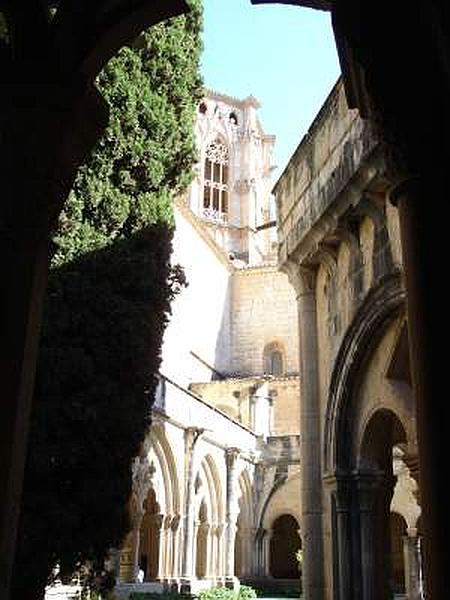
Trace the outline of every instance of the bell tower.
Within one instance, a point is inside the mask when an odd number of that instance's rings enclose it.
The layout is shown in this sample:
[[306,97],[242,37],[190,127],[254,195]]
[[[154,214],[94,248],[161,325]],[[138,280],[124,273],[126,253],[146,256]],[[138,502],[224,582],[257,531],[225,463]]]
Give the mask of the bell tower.
[[243,100],[209,91],[199,104],[195,133],[199,156],[195,179],[188,193],[188,206],[203,224],[217,244],[235,260],[236,266],[254,266],[274,263],[275,257],[274,228],[269,226],[271,219],[270,204],[272,200],[271,194],[272,152],[276,136],[265,135],[257,114],[260,104],[252,95]]

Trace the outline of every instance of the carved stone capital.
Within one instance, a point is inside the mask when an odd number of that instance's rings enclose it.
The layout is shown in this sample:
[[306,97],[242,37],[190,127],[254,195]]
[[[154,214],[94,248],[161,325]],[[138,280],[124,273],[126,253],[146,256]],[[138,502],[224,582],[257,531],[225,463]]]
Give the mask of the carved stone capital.
[[156,469],[153,464],[148,461],[147,455],[134,458],[132,465],[132,503],[134,518],[142,517],[144,511],[144,507],[143,505],[151,486],[153,477]]
[[236,462],[237,459],[240,453],[239,449],[235,447],[228,447],[225,451],[225,457],[226,461],[227,469],[231,469],[235,466]]
[[177,531],[179,527],[181,521],[181,517],[178,513],[177,515],[173,516],[171,520],[170,528],[171,528],[173,532]]
[[194,448],[196,443],[200,437],[204,433],[204,429],[198,427],[193,426],[186,428],[184,433],[185,437],[185,441],[187,453],[188,454],[192,452]]
[[308,293],[312,293],[315,291],[315,287],[317,270],[313,265],[308,265],[308,266],[298,263],[293,260],[288,260],[283,265],[281,270],[287,274],[290,283],[294,288],[298,297],[299,296]]

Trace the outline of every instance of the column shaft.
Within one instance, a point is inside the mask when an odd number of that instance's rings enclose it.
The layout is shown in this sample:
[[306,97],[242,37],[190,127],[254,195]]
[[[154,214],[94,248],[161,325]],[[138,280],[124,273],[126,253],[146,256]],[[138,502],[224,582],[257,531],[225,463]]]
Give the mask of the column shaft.
[[188,427],[185,432],[185,493],[184,510],[183,527],[184,531],[183,542],[182,569],[182,579],[186,580],[184,585],[190,585],[186,582],[194,576],[194,567],[193,563],[194,549],[194,542],[195,538],[194,533],[193,492],[194,480],[193,482],[194,472],[193,474],[195,444],[204,430],[193,427]]
[[439,202],[448,197],[448,174],[436,172],[430,174],[425,183],[418,180],[407,182],[395,191],[400,221],[403,258],[407,296],[408,329],[410,346],[410,358],[415,400],[418,444],[420,489],[422,512],[424,563],[426,594],[427,600],[440,600],[448,595],[447,561],[446,557],[450,532],[447,506],[450,495],[442,471],[446,467],[442,459],[447,455],[449,411],[447,403],[442,401],[441,391],[447,383],[447,375],[442,353],[436,352],[436,348],[443,348],[446,342],[446,334],[442,326],[442,316],[445,312],[447,294],[439,260],[445,253],[444,241],[448,236],[447,223],[439,219],[438,213],[430,208],[430,199],[435,199]]
[[412,536],[408,535],[403,538],[404,557],[405,567],[405,589],[408,600],[423,600],[424,596],[423,596],[421,572],[420,539],[418,536]]
[[239,450],[235,448],[227,448],[226,453],[226,480],[227,484],[226,497],[226,546],[225,569],[226,580],[228,585],[234,584],[235,580],[235,575],[234,570],[235,564],[235,541],[237,528],[236,524],[238,515],[237,488],[237,481],[236,462],[239,454]]
[[300,392],[301,396],[300,409],[300,449],[302,520],[303,560],[302,578],[303,592],[305,600],[322,600],[324,593],[323,564],[322,513],[322,489],[320,455],[320,424],[318,374],[318,353],[315,278],[310,273],[306,276],[312,280],[305,282],[298,298],[300,349]]
[[346,600],[352,598],[351,575],[351,553],[352,549],[351,538],[351,483],[347,480],[343,481],[338,481],[335,495],[336,503],[337,551],[338,551],[337,563],[337,569],[339,581],[337,582],[339,596],[339,600]]

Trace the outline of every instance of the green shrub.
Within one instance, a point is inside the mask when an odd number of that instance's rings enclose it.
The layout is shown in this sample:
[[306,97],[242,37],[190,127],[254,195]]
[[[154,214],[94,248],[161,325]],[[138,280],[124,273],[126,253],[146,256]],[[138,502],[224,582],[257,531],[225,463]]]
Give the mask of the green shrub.
[[191,600],[192,596],[185,594],[181,595],[176,593],[169,592],[161,593],[163,594],[148,592],[132,592],[129,597],[129,600]]
[[238,595],[238,599],[241,600],[245,600],[254,598],[258,597],[256,592],[252,587],[244,585],[241,585],[239,589]]
[[216,588],[211,588],[200,591],[198,595],[198,600],[234,600],[236,596],[234,590],[224,587],[214,587]]
[[198,595],[198,600],[249,600],[257,597],[256,591],[251,586],[241,585],[238,591],[233,590],[225,587],[218,587],[202,590]]

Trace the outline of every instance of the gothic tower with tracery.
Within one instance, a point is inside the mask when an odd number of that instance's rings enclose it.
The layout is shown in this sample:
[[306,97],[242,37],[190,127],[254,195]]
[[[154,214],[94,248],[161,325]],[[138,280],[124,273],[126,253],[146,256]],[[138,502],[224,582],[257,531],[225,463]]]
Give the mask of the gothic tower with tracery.
[[211,235],[219,245],[231,255],[249,265],[256,265],[274,261],[275,241],[267,226],[274,216],[271,207],[271,194],[272,152],[276,136],[265,134],[257,115],[259,104],[253,95],[241,100],[211,91],[199,105],[196,134],[200,160],[197,167],[196,178],[189,192],[189,205],[194,214],[203,219]]

